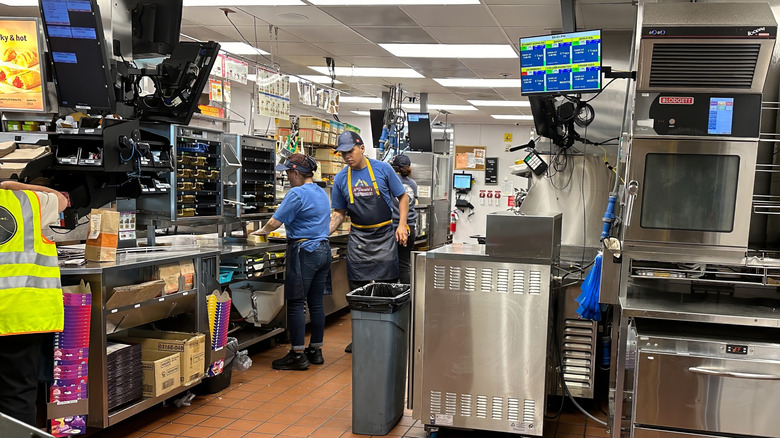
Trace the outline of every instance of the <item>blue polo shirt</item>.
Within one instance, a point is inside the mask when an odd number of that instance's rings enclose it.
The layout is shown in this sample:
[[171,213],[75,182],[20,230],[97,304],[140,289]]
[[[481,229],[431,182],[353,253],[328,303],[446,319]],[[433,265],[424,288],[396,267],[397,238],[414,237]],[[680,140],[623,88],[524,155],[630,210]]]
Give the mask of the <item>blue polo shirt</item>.
[[312,183],[308,183],[301,186],[291,188],[274,214],[273,218],[285,224],[287,239],[308,239],[301,244],[302,248],[310,252],[319,247],[319,242],[328,238],[330,217],[330,209],[328,195],[321,187]]
[[[392,197],[398,197],[405,193],[405,189],[398,176],[390,165],[384,162],[366,158],[370,162],[377,184],[379,190],[391,211],[393,210],[393,206]],[[335,176],[332,194],[332,209],[347,209],[349,201],[349,193],[347,185],[347,174],[349,167],[346,167]],[[367,186],[372,187],[371,177],[367,166],[359,171],[352,170],[352,182],[353,186]]]

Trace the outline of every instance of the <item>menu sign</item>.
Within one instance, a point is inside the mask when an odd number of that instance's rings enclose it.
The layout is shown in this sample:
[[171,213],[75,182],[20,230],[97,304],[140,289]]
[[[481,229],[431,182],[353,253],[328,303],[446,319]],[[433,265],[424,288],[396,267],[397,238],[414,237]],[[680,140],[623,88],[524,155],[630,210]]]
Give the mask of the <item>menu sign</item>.
[[290,101],[289,97],[290,93],[289,76],[263,69],[257,68],[257,75],[258,99],[257,114],[284,119],[289,119],[290,107]]
[[248,63],[226,56],[224,59],[224,77],[228,79],[236,81],[242,84],[246,84],[248,76]]
[[298,86],[299,103],[304,105],[313,106],[326,111],[331,114],[338,114],[339,106],[340,92],[334,89],[322,87],[312,82],[301,79],[299,79]]
[[0,18],[0,110],[11,111],[29,112],[34,111],[39,112],[45,110],[45,85],[42,80],[42,74],[40,61],[41,47],[38,30],[38,19],[12,18]]

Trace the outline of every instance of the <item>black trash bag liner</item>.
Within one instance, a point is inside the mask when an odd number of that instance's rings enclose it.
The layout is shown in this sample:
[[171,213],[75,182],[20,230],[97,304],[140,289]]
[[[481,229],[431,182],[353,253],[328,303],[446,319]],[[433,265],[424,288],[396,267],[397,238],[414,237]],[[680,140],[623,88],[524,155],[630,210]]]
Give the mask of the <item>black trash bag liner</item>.
[[370,312],[375,313],[394,313],[409,301],[410,297],[410,285],[397,283],[372,283],[354,290],[346,295],[350,309]]

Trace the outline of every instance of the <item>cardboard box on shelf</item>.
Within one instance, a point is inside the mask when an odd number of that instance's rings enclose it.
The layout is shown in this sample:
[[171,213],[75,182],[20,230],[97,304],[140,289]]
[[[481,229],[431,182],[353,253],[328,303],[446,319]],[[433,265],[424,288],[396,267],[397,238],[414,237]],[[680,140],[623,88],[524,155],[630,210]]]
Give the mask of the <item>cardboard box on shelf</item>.
[[316,130],[320,130],[321,131],[323,127],[323,120],[316,118],[314,118],[313,122],[315,131]]
[[338,154],[334,154],[335,150],[330,148],[316,148],[314,158],[318,161],[333,161],[342,162],[341,158]]
[[276,131],[277,135],[281,137],[286,137],[290,135],[290,128],[278,127]]
[[314,138],[314,130],[309,128],[302,128],[300,129],[299,130],[299,135],[301,139],[304,143],[307,143],[311,144],[313,142]]
[[122,339],[142,344],[142,349],[163,352],[180,352],[181,385],[186,386],[196,381],[204,375],[206,367],[205,359],[206,343],[205,334],[198,333],[171,332],[147,330],[129,330],[128,338]]
[[315,118],[310,116],[300,116],[299,119],[299,128],[300,130],[305,129],[316,129],[315,126],[315,121],[314,123]]
[[316,130],[314,131],[313,132],[313,138],[312,143],[317,144],[322,144],[322,131]]
[[329,133],[330,131],[330,121],[326,120],[322,120],[321,123],[322,124],[321,129],[324,133]]
[[329,135],[329,140],[328,145],[330,146],[334,146],[334,148],[337,144],[338,138],[338,134],[332,133],[332,131]]
[[143,302],[155,298],[161,294],[166,282],[162,280],[154,280],[152,281],[131,285],[115,287],[111,295],[106,302],[106,309],[114,309],[120,307]]
[[287,128],[289,129],[291,127],[289,119],[283,119],[277,118],[276,117],[275,122],[277,128]]
[[181,382],[180,355],[179,353],[164,352],[143,350],[142,355],[143,385],[143,396],[151,398],[160,396],[180,386]]
[[327,161],[321,161],[320,164],[320,169],[322,174],[335,174],[342,170],[343,167],[345,166],[343,162]]

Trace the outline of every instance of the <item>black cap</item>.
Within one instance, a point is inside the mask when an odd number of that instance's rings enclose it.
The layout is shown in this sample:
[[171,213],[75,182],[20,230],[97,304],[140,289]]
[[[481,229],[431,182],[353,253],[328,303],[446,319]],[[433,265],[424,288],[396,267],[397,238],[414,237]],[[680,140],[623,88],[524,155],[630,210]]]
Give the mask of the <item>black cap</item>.
[[291,155],[283,164],[279,164],[274,168],[278,171],[293,170],[297,170],[303,173],[313,173],[317,168],[316,160],[311,157],[297,153]]
[[364,143],[360,135],[353,131],[346,131],[339,135],[338,140],[338,144],[335,150],[338,152],[347,152],[351,150],[356,146],[364,145]]
[[390,164],[394,167],[406,167],[411,166],[411,161],[409,157],[405,155],[401,154],[394,156]]

